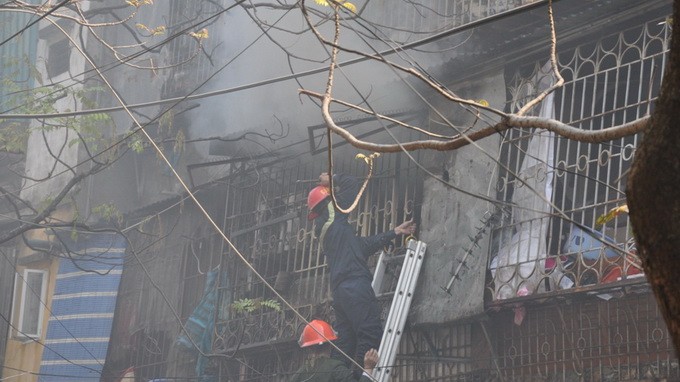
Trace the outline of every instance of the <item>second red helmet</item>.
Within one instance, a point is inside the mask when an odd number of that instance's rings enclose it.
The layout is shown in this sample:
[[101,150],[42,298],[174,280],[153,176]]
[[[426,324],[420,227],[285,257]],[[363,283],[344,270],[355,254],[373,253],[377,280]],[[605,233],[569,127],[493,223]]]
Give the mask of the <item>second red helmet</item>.
[[329,341],[337,340],[337,336],[329,323],[322,320],[314,320],[307,324],[304,328],[298,342],[299,346],[303,348],[308,346],[321,345]]

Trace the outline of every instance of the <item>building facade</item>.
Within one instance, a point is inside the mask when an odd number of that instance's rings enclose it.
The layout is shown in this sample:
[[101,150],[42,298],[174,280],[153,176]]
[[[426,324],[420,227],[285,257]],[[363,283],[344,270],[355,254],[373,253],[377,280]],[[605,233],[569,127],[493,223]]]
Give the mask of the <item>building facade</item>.
[[[459,381],[588,381],[661,380],[678,378],[677,357],[635,255],[635,245],[625,213],[601,224],[598,218],[625,202],[625,178],[639,137],[634,136],[595,146],[531,130],[512,130],[448,154],[418,153],[415,161],[455,186],[491,200],[461,194],[427,175],[403,154],[382,157],[368,191],[350,219],[361,235],[381,232],[411,216],[420,222],[419,238],[428,243],[428,255],[397,358],[393,381]],[[124,335],[128,358],[117,369],[133,368],[146,379],[183,375],[177,370],[207,379],[286,381],[302,360],[294,342],[306,318],[332,319],[327,271],[310,223],[305,220],[305,197],[318,173],[325,170],[324,125],[308,124],[308,138],[294,142],[290,148],[240,157],[228,157],[238,144],[215,144],[211,152],[230,158],[194,167],[227,169],[220,181],[203,184],[211,196],[208,210],[234,247],[204,222],[172,254],[183,261],[181,268],[167,264],[183,282],[169,290],[181,300],[176,313],[186,321],[177,333],[165,328],[161,334],[151,322]],[[592,131],[650,114],[658,90],[667,54],[669,1],[647,4],[598,2],[586,6],[565,0],[556,4],[559,63],[566,84],[534,112]],[[465,98],[482,99],[511,113],[552,82],[547,63],[547,10],[543,2],[480,3],[476,2],[435,2],[422,8],[434,10],[443,18],[422,22],[420,13],[376,2],[367,11],[380,25],[409,25],[389,37],[406,45],[417,36],[451,28],[433,43],[443,53],[427,69],[448,87],[458,89]],[[414,106],[422,103],[395,101],[386,113],[437,130],[445,116],[463,126],[471,118],[452,111],[442,116]],[[391,138],[372,119],[348,116],[340,122],[383,143]],[[347,144],[334,148],[337,170],[363,175],[366,169],[351,159],[354,152]],[[209,307],[201,328],[212,328],[212,347],[200,348],[203,333],[191,324]],[[275,289],[292,307],[270,308],[257,302],[276,300]],[[146,305],[132,302],[125,312],[138,310],[151,311]],[[464,53],[446,54],[449,46],[458,46]],[[444,105],[432,95],[426,95],[434,105]],[[252,311],[236,308],[252,302]],[[395,243],[394,253],[399,253],[404,243]],[[399,87],[388,82],[385,93]]]
[[[311,222],[306,219],[306,196],[320,173],[327,170],[327,151],[331,146],[335,170],[365,177],[368,169],[353,147],[336,137],[330,144],[318,110],[296,104],[277,114],[281,126],[293,126],[286,138],[246,119],[243,129],[220,135],[206,147],[199,138],[175,152],[176,137],[195,137],[203,108],[220,107],[230,112],[225,125],[242,112],[235,103],[215,106],[205,99],[147,109],[149,116],[173,110],[165,119],[157,119],[154,132],[202,207],[198,207],[167,170],[159,171],[153,151],[130,152],[88,186],[86,195],[59,211],[66,215],[111,203],[119,207],[120,220],[115,233],[83,235],[73,244],[69,235],[36,236],[31,238],[62,258],[35,257],[40,267],[16,268],[24,281],[16,290],[44,288],[40,331],[29,341],[9,340],[7,353],[22,356],[6,362],[3,376],[27,380],[54,380],[57,375],[105,380],[287,381],[304,359],[296,341],[306,319],[333,320],[328,270]],[[625,182],[640,136],[632,136],[601,144],[582,143],[530,128],[504,131],[454,151],[387,154],[377,157],[366,193],[349,218],[361,236],[383,232],[412,217],[419,223],[418,238],[428,244],[427,255],[393,369],[393,381],[656,381],[680,379],[677,355],[642,271],[626,213],[606,215],[625,204]],[[429,0],[413,5],[374,0],[362,8],[362,17],[371,22],[373,43],[404,45],[403,54],[386,56],[414,63],[446,89],[454,89],[461,98],[479,100],[507,112],[515,112],[556,80],[549,69],[547,1]],[[560,1],[555,6],[559,71],[566,82],[531,113],[587,130],[597,130],[643,117],[653,110],[668,54],[671,1]],[[496,123],[499,117],[456,107],[421,85],[373,75],[372,68],[349,66],[371,93],[368,101],[379,113],[444,134],[455,134],[460,125],[475,128]],[[135,89],[128,102],[173,98],[199,87],[218,67],[210,64],[211,55],[198,55],[194,66],[175,66],[146,82],[141,74],[120,70],[113,77]],[[347,111],[337,123],[380,144],[424,138],[419,132],[379,123],[371,116]],[[148,20],[166,19],[180,31],[189,14],[200,18],[218,11],[191,1],[176,1],[156,10]],[[266,100],[277,110],[273,89],[253,84],[254,89],[233,90],[234,98]],[[160,51],[169,63],[191,59],[186,40],[175,40]],[[400,266],[388,267],[386,291],[395,286]],[[405,244],[401,239],[385,250],[389,257],[401,255]],[[112,116],[119,134],[130,123],[117,111]],[[101,104],[112,106],[115,101],[102,94]],[[380,299],[385,315],[391,299]],[[276,86],[292,85],[280,79]],[[107,227],[101,216],[94,220]]]

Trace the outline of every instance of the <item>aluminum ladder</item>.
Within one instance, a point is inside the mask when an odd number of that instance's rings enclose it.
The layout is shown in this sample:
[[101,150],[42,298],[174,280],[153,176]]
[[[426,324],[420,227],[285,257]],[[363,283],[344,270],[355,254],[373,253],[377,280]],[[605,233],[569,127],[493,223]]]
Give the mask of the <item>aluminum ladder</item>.
[[[426,243],[419,241],[409,240],[397,284],[388,315],[385,322],[385,327],[379,348],[380,360],[373,373],[373,378],[380,382],[387,382],[395,361],[401,337],[406,321],[426,250]],[[384,250],[382,251],[375,269],[372,286],[377,296],[380,296],[386,268],[394,258],[389,258]]]

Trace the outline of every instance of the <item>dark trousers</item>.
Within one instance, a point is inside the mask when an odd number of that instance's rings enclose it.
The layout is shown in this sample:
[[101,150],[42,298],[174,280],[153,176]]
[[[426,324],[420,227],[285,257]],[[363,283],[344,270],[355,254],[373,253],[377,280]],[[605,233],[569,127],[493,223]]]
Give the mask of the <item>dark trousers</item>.
[[[334,342],[344,353],[356,360],[359,365],[363,365],[363,358],[366,352],[372,348],[378,350],[383,333],[382,324],[380,318],[381,308],[371,286],[371,281],[367,279],[349,279],[340,283],[333,291],[333,304],[336,320],[333,326],[339,338]],[[332,356],[347,363],[351,362],[335,350]]]

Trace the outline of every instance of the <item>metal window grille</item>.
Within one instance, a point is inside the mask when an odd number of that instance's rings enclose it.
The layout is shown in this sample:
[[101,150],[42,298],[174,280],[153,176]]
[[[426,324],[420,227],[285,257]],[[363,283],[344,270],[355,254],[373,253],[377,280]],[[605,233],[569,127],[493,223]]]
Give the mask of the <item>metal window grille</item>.
[[[215,200],[214,218],[246,259],[305,319],[320,318],[332,320],[329,298],[330,294],[325,260],[319,249],[312,222],[307,220],[306,200],[308,191],[314,186],[320,173],[326,171],[325,158],[304,156],[281,159],[244,160],[230,163],[227,176],[219,181],[218,189],[223,190],[222,201]],[[224,380],[250,380],[285,381],[301,365],[300,353],[292,350],[304,322],[286,305],[279,311],[260,306],[252,311],[238,311],[233,303],[239,300],[264,301],[276,297],[243,263],[220,237],[205,226],[185,240],[181,313],[184,318],[190,315],[204,288],[206,270],[218,268],[225,274],[225,283],[218,286],[217,320],[212,352],[231,356],[238,350],[237,360],[211,362],[209,368]],[[416,168],[404,155],[389,155],[375,161],[374,174],[358,207],[350,216],[350,221],[361,235],[371,235],[390,229],[407,217],[418,215],[422,181]],[[353,174],[360,177],[366,173],[365,162],[352,159],[356,151],[348,146],[336,149],[335,171]]]
[[[518,190],[532,184],[532,177],[553,177],[550,213],[533,220],[523,220],[521,216],[525,211],[514,210],[493,233],[492,258],[516,235],[521,226],[529,224],[542,227],[546,233],[544,249],[539,249],[539,257],[523,259],[522,248],[510,255],[516,260],[504,263],[506,277],[499,267],[487,286],[495,299],[510,298],[527,293],[565,292],[600,287],[625,280],[642,282],[640,262],[635,255],[635,246],[627,215],[623,213],[605,224],[599,224],[598,219],[613,208],[625,204],[625,179],[633,158],[638,137],[632,136],[601,144],[589,144],[555,136],[553,166],[543,165],[544,173],[524,174],[518,178],[524,160],[531,157],[526,153],[530,140],[537,135],[535,130],[517,129],[508,132],[503,139],[500,160],[510,168],[500,172],[497,188],[499,200],[511,201]],[[653,101],[659,90],[668,47],[669,28],[665,20],[656,20],[563,52],[559,57],[560,69],[567,83],[554,94],[555,119],[585,130],[597,130],[634,120],[650,113]],[[540,66],[536,65],[520,68],[513,74],[509,89],[511,95],[510,110],[515,111],[537,92]],[[490,268],[495,272],[496,264],[491,261]]]
[[371,20],[382,26],[381,34],[387,32],[390,38],[399,42],[410,41],[451,28],[462,26],[469,23],[534,2],[529,0],[429,0],[414,2],[397,2],[380,0],[369,2],[369,10],[374,9],[379,11],[371,13]]
[[460,325],[445,325],[430,329],[409,329],[401,340],[399,351],[395,362],[393,380],[398,381],[429,381],[462,380],[473,371],[473,357],[479,356],[473,344],[472,337],[473,333],[471,324],[464,324]]
[[672,342],[654,299],[648,293],[605,302],[594,300],[573,304],[547,305],[530,309],[525,322],[520,326],[513,324],[508,314],[498,313],[492,336],[496,339],[496,360],[504,381],[524,381],[537,376],[546,381],[597,380],[622,381],[633,380],[674,380],[680,378],[677,359],[674,354]]
[[[242,167],[242,172],[234,171],[227,181],[227,206],[223,221],[225,232],[229,232],[234,243],[266,280],[308,319],[312,317],[329,316],[328,306],[329,292],[326,265],[314,233],[313,222],[306,220],[306,195],[315,182],[299,180],[314,180],[324,171],[319,162],[311,164],[296,161],[273,163],[257,169]],[[404,158],[394,156],[382,158],[376,164],[375,174],[366,193],[350,218],[361,235],[372,235],[394,227],[398,220],[416,213],[416,198],[420,191],[415,169],[408,164],[399,165]],[[287,308],[280,312],[264,309],[247,314],[239,314],[222,305],[219,309],[222,333],[217,342],[226,351],[238,345],[242,346],[268,343],[275,339],[295,339],[303,321]],[[221,287],[226,298],[222,300],[223,305],[241,299],[274,299],[273,293],[247,269],[229,248],[224,247],[226,262],[222,264],[228,275],[229,285]],[[362,162],[355,161],[346,168],[347,172],[359,175],[365,172]]]
[[[199,47],[196,39],[188,34],[173,39],[168,45],[167,52],[165,52],[166,60],[166,65],[179,65],[169,69],[172,80],[167,82],[163,93],[163,97],[170,97],[182,94],[190,89],[194,88],[204,81],[211,73],[212,66],[208,57]],[[169,3],[170,8],[168,25],[170,34],[178,31],[199,20],[203,20],[213,15],[221,9],[222,1],[209,2],[195,1],[175,1]],[[210,45],[212,43],[210,38],[203,42],[206,46],[204,51],[211,51]]]

